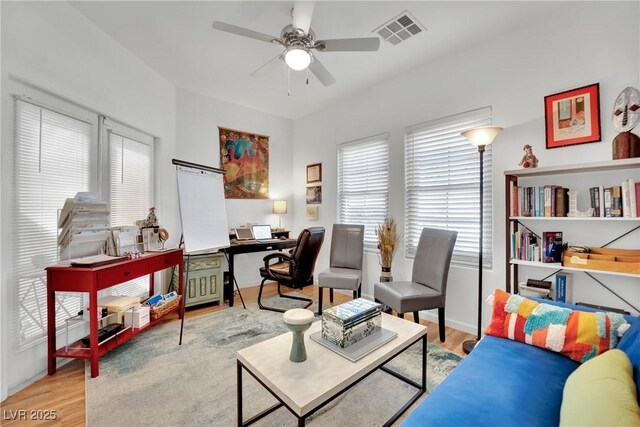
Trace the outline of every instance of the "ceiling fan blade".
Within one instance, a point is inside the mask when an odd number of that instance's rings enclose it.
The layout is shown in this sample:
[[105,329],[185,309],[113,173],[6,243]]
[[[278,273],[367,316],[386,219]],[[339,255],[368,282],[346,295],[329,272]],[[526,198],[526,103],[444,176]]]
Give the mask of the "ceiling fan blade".
[[318,79],[324,86],[329,86],[337,82],[335,79],[329,72],[321,63],[315,55],[309,67],[311,71]]
[[272,43],[272,42],[281,43],[280,39],[278,37],[272,36],[230,24],[218,21],[214,21],[212,25],[213,28],[219,30],[250,38]]
[[371,37],[367,38],[356,38],[323,40],[316,42],[315,48],[320,51],[378,51],[380,44],[380,39],[376,37]]
[[275,66],[275,65],[279,65],[279,61],[283,59],[283,54],[279,54],[267,62],[251,73],[251,76],[255,77],[266,73],[276,67]]
[[302,30],[306,34],[308,33],[315,4],[315,1],[306,1],[299,0],[295,1],[292,13],[293,15],[293,27]]

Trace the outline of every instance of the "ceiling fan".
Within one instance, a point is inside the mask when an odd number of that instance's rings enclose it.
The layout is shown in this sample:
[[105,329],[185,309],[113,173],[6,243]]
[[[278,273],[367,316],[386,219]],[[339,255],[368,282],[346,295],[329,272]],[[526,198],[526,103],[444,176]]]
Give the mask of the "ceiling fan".
[[293,70],[303,70],[307,68],[313,73],[324,86],[330,86],[337,81],[322,64],[313,51],[321,52],[354,51],[378,51],[380,43],[379,38],[375,37],[362,38],[330,39],[318,40],[310,26],[315,1],[295,1],[292,13],[292,23],[284,27],[281,31],[280,37],[276,37],[226,23],[218,21],[213,22],[213,28],[219,30],[254,39],[283,46],[285,50],[252,73],[254,75],[265,70],[268,66],[282,60]]

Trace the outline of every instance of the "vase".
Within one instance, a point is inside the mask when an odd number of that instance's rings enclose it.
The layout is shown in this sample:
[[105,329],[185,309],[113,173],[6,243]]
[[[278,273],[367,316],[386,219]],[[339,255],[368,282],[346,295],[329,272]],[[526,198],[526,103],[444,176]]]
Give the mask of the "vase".
[[307,357],[304,339],[304,332],[310,328],[314,318],[314,314],[310,310],[304,309],[292,309],[286,311],[283,316],[283,321],[288,328],[292,333],[292,344],[289,359],[293,362],[297,363],[305,361]]
[[381,271],[380,282],[392,282],[393,278],[391,274],[391,267],[381,267]]

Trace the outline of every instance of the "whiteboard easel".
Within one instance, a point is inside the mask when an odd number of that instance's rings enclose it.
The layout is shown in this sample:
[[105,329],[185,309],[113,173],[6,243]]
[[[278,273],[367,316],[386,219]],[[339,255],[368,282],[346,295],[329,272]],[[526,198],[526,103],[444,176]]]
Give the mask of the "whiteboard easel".
[[[187,262],[185,283],[188,283],[190,256],[197,253],[216,251],[230,246],[223,183],[224,170],[179,160],[173,158],[172,162],[176,167],[178,190],[178,198],[182,232],[181,242],[187,255]],[[184,320],[184,314],[181,323],[179,346],[182,342]],[[186,296],[181,303],[186,304]]]

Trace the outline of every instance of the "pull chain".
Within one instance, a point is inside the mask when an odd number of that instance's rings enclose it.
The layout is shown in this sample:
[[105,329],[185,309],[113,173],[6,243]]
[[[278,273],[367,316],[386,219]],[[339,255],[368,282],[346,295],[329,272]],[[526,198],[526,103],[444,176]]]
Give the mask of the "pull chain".
[[288,74],[287,72],[288,78],[288,96],[291,96],[291,75],[290,77],[291,70],[288,66],[287,68]]

